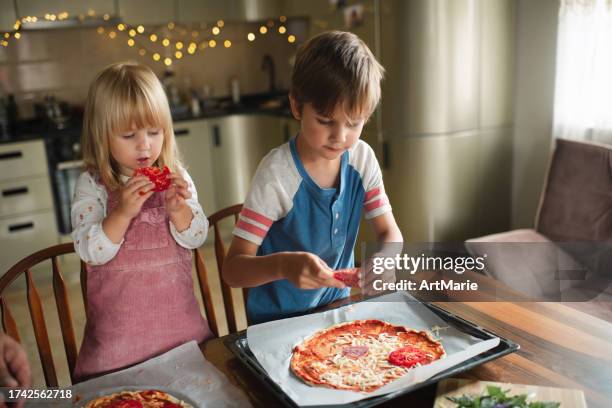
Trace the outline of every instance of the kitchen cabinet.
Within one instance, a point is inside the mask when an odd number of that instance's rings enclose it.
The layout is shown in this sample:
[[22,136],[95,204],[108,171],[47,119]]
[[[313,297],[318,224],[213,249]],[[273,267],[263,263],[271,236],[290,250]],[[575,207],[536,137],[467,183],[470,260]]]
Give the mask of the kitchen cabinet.
[[176,0],[118,0],[118,13],[121,19],[126,23],[132,25],[136,24],[157,25],[161,25],[176,21],[178,4]]
[[44,145],[42,140],[28,142],[4,144],[0,146],[0,267],[2,273],[19,260],[28,254],[58,243],[57,229]]
[[212,0],[178,0],[178,21],[183,23],[202,22],[215,22],[219,20],[234,21],[261,21],[271,18],[278,18],[281,13],[281,0],[228,0],[224,1]]
[[43,17],[47,14],[58,14],[62,12],[67,12],[70,17],[81,15],[87,16],[90,10],[94,11],[96,16],[101,16],[105,14],[113,15],[116,13],[114,0],[53,0],[49,1],[29,0],[17,0],[17,5],[19,14],[19,18],[27,16],[36,16],[39,18]]
[[182,23],[205,22],[215,22],[219,20],[232,20],[235,12],[235,1],[194,0],[178,0],[178,20]]
[[283,118],[267,115],[237,114],[209,121],[213,140],[212,151],[213,173],[217,188],[217,205],[219,209],[244,201],[253,176],[261,159],[272,149],[284,143],[285,135],[283,131]]
[[17,19],[16,13],[13,0],[0,0],[0,10],[2,10],[2,13],[0,13],[0,31],[5,32],[9,32],[14,30],[14,25]]
[[192,177],[198,194],[198,199],[203,208],[204,212],[208,216],[217,210],[215,187],[215,180],[213,176],[212,166],[211,137],[210,127],[207,120],[195,120],[193,121],[179,122],[175,123],[174,128],[176,140],[184,163],[190,176]]

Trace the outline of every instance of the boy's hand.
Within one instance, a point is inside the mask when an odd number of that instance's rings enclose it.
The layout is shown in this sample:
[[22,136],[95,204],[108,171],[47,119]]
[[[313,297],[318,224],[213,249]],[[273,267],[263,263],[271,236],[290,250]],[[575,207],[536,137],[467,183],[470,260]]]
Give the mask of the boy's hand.
[[134,218],[140,211],[144,202],[155,192],[153,190],[154,184],[150,182],[148,178],[144,176],[137,176],[130,179],[123,187],[120,191],[120,196],[119,203],[115,210],[124,217],[130,219]]
[[302,289],[313,289],[327,287],[345,288],[346,286],[341,282],[333,278],[333,271],[327,266],[325,262],[315,255],[307,252],[293,252],[285,254],[285,260],[282,271],[283,277],[290,281],[295,286]]
[[166,204],[166,208],[169,213],[175,213],[183,209],[186,204],[185,200],[190,198],[191,194],[188,188],[188,184],[180,175],[176,174],[172,174],[168,177],[171,179],[172,183],[171,187],[166,191],[165,196]]

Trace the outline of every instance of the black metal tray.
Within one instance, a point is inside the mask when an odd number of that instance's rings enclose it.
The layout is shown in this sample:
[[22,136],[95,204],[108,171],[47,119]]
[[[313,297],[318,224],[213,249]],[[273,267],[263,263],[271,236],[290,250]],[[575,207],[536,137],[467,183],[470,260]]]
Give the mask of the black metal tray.
[[[480,339],[487,340],[492,338],[499,337],[500,341],[499,345],[492,349],[471,358],[458,365],[443,371],[425,381],[388,394],[345,404],[310,406],[317,408],[325,407],[348,408],[363,408],[375,406],[439,381],[445,378],[453,376],[487,362],[517,351],[520,347],[517,343],[499,336],[475,324],[465,320],[433,304],[423,302],[423,304],[445,321],[460,331]],[[248,347],[246,330],[227,337],[224,343],[267,387],[278,399],[286,407],[299,407],[268,375]]]

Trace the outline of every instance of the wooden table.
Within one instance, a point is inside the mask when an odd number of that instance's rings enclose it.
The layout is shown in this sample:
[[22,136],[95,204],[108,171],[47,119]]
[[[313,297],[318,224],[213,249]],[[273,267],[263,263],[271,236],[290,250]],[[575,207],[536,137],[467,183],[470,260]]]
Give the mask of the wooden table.
[[[434,302],[446,310],[520,344],[521,349],[517,352],[485,364],[463,373],[460,377],[471,379],[572,388],[584,390],[589,407],[612,407],[612,323],[591,316],[559,303],[514,302]],[[224,336],[208,342],[202,346],[204,356],[247,394],[256,407],[271,407],[280,405],[277,399],[271,396],[261,381],[254,376],[224,345]],[[434,385],[422,388],[385,405],[393,407],[432,407],[436,390]]]

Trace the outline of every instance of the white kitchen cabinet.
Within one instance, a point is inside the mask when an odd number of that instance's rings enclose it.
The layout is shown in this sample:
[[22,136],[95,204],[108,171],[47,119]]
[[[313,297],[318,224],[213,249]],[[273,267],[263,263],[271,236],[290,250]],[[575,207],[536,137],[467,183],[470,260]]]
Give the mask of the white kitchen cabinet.
[[207,216],[211,215],[217,208],[216,204],[215,185],[212,168],[211,139],[210,127],[207,120],[194,120],[192,121],[178,122],[174,124],[175,137],[183,160],[188,172],[193,179],[198,195],[198,199],[204,211]]
[[42,141],[32,141],[34,142],[12,143],[0,145],[0,181],[16,178],[22,178],[40,175],[47,175],[48,173],[45,149],[44,145]]
[[0,0],[0,10],[3,10],[0,14],[0,31],[5,32],[9,32],[14,30],[14,25],[17,19],[16,13],[13,0]]
[[232,20],[235,13],[236,1],[192,0],[178,0],[178,20],[182,23],[207,22],[215,22],[219,20]]
[[177,17],[177,11],[178,5],[177,0],[119,0],[118,4],[119,8],[119,16],[126,24],[136,24],[159,25],[166,24],[169,22],[175,22]]
[[0,145],[0,274],[4,272],[19,260],[27,255],[44,248],[58,243],[58,232],[53,204],[43,140],[37,140],[20,143],[13,143]]
[[114,0],[52,0],[48,1],[32,0],[17,0],[17,5],[19,14],[19,18],[27,16],[35,16],[39,18],[43,17],[47,14],[58,14],[66,11],[70,17],[82,15],[87,16],[90,11],[94,11],[96,16],[101,16],[105,14],[113,15],[116,13]]
[[15,179],[0,182],[0,213],[4,216],[8,216],[53,208],[52,194],[48,175],[39,175],[41,176]]
[[271,150],[284,142],[284,137],[280,127],[281,118],[274,116],[250,114],[238,114],[216,119],[210,121],[213,144],[212,150],[214,179],[217,184],[217,200],[218,210],[244,201],[254,174],[261,159]]
[[281,5],[285,0],[227,0],[223,1],[213,0],[178,0],[178,11],[179,15],[178,20],[183,23],[204,22],[215,22],[219,20],[232,21],[262,21],[270,18],[274,19],[280,16],[282,9]]

